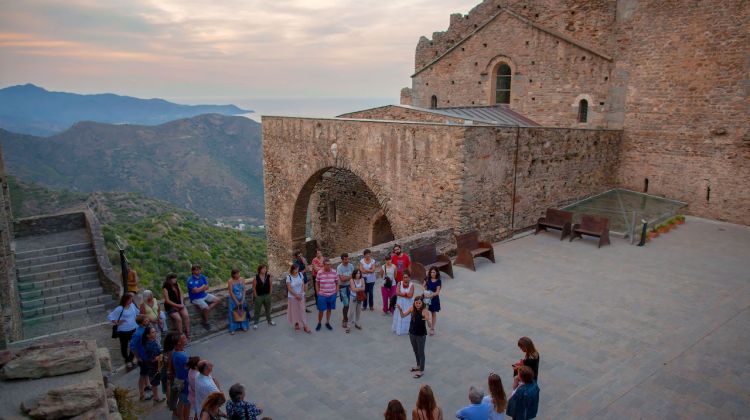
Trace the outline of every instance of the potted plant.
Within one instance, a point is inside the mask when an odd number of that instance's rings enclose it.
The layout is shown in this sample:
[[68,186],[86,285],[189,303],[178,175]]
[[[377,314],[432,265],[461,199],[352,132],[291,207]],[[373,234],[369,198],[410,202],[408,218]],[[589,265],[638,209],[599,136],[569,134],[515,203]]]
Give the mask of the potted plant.
[[648,231],[647,235],[648,239],[652,239],[658,237],[659,235],[659,233],[656,226],[654,226]]
[[680,214],[680,215],[675,216],[675,218],[677,222],[678,225],[681,225],[685,223],[685,216]]
[[666,222],[669,225],[670,229],[673,229],[677,227],[677,221],[675,217],[674,217],[670,219]]
[[661,224],[657,227],[657,229],[658,233],[663,234],[667,233],[669,230],[669,226],[665,223]]

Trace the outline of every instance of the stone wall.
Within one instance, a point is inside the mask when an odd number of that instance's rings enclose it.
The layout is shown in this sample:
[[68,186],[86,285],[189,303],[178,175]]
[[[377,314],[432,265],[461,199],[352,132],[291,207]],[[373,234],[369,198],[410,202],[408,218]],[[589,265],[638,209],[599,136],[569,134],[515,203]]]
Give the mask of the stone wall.
[[264,180],[266,195],[266,221],[269,263],[273,274],[285,272],[292,250],[303,249],[306,239],[306,216],[311,194],[325,172],[332,168],[345,169],[356,175],[373,194],[379,207],[388,219],[395,237],[399,238],[436,228],[454,226],[460,204],[462,148],[465,127],[435,124],[349,120],[263,117]]
[[459,13],[451,15],[449,28],[445,31],[432,33],[432,38],[421,37],[416,49],[415,63],[416,72],[477,31],[481,31],[483,26],[497,14],[509,12],[584,44],[605,52],[611,51],[613,47],[611,32],[617,5],[617,0],[486,0],[475,6],[466,16]]
[[118,300],[123,292],[122,281],[120,277],[116,274],[109,259],[105,242],[100,222],[94,213],[90,209],[86,209],[82,211],[85,218],[85,227],[90,238],[96,259],[100,282],[104,290]]
[[15,263],[12,251],[13,230],[11,204],[7,178],[4,168],[4,163],[1,148],[0,150],[0,349],[4,349],[7,342],[20,338],[22,333],[21,317],[17,287]]
[[[373,243],[375,223],[383,213],[375,196],[363,181],[348,170],[332,169],[323,174],[320,181],[314,188],[310,198],[310,217],[312,238],[316,239],[319,245],[326,255],[335,255],[355,249],[362,249]],[[386,216],[385,229],[392,235],[392,230]]]
[[61,232],[78,229],[82,229],[86,227],[86,218],[82,211],[77,212],[63,213],[60,214],[35,216],[17,220],[14,224],[14,233],[17,238],[36,235],[43,235]]
[[[292,249],[306,250],[305,219],[310,204],[313,223],[313,237],[329,255],[366,247],[364,231],[372,224],[364,223],[378,203],[390,222],[396,239],[433,229],[451,229],[462,232],[478,229],[483,238],[497,240],[534,223],[547,207],[561,205],[613,188],[619,157],[621,132],[608,130],[496,127],[353,120],[281,118],[264,118],[264,154],[267,203],[268,254],[272,274],[283,273],[288,269]],[[316,188],[332,191],[339,177],[336,199],[351,197],[356,206],[367,206],[368,214],[358,214],[354,208],[336,224],[329,216],[331,195],[319,200]],[[305,146],[296,148],[307,158],[302,166],[296,156],[290,156],[291,143]],[[331,147],[334,143],[337,156],[332,160]],[[295,224],[301,227],[301,234],[295,236]],[[353,185],[359,185],[356,199],[353,194]],[[326,176],[331,167],[337,175]],[[390,149],[393,154],[375,154]],[[372,190],[372,197],[361,191]]]
[[748,79],[750,64],[748,59],[750,2],[738,0],[689,2],[663,2],[626,0],[618,3],[618,54],[613,77],[612,96],[618,99],[618,110],[611,118],[622,120],[624,128],[623,154],[618,174],[619,185],[642,192],[647,178],[650,193],[689,202],[688,212],[698,216],[750,225],[750,149]]
[[[482,105],[491,105],[495,103],[495,70],[500,63],[508,63],[512,72],[511,95],[510,105],[512,109],[545,126],[584,128],[606,128],[605,114],[608,104],[608,80],[612,67],[611,58],[590,51],[577,44],[528,24],[511,13],[503,13],[439,60],[412,77],[412,103],[416,106],[429,108],[433,94],[437,97],[438,107]],[[588,100],[588,118],[586,123],[578,123],[578,109],[581,98]]]

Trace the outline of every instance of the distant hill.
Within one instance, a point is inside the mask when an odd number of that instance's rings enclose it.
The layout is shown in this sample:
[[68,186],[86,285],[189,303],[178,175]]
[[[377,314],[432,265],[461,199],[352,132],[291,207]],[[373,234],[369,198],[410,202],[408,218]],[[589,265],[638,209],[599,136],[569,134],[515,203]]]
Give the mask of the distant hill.
[[260,124],[247,118],[210,114],[170,122],[157,126],[117,125],[88,122],[78,123],[65,132],[49,137],[39,137],[13,133],[0,129],[0,140],[2,144],[7,173],[51,188],[72,190],[78,192],[111,191],[136,192],[170,202],[178,207],[191,210],[205,217],[246,216],[262,221],[264,215]]
[[51,135],[65,130],[78,121],[94,121],[104,123],[121,124],[125,123],[151,125],[161,124],[175,119],[186,118],[209,113],[232,115],[246,114],[253,111],[241,109],[233,105],[181,105],[161,99],[143,99],[112,94],[99,94],[85,95],[62,92],[52,92],[31,84],[25,84],[0,89],[0,127],[13,132],[43,136]]
[[102,224],[110,261],[115,269],[119,270],[119,255],[116,243],[117,238],[128,243],[127,256],[132,266],[139,274],[141,287],[159,290],[165,274],[171,271],[178,273],[182,277],[187,277],[192,262],[201,264],[212,285],[221,284],[228,278],[231,268],[238,267],[243,275],[249,277],[258,265],[266,260],[264,232],[258,229],[243,232],[214,226],[205,219],[192,212],[180,209],[166,202],[132,193],[109,193],[95,192],[90,195],[62,190],[52,190],[36,184],[9,177],[9,187],[14,218],[20,218],[62,211],[87,204],[94,210]]

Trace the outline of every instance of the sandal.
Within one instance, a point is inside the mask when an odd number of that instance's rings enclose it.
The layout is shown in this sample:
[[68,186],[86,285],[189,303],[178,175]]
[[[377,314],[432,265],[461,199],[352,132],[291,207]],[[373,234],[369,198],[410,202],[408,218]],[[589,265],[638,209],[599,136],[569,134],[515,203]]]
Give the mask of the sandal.
[[299,324],[295,324],[294,328],[296,331],[300,330]]
[[434,328],[431,328],[429,332],[430,337],[431,336],[434,336],[435,332]]
[[417,367],[412,367],[411,369],[410,367],[410,372],[415,372],[419,371],[419,368]]
[[356,325],[355,323],[355,328],[361,330],[362,330],[362,327],[360,325]]
[[311,334],[311,330],[310,328],[306,326],[304,329],[304,332],[309,334],[310,332]]
[[413,375],[413,378],[417,379],[422,377],[423,376],[423,372],[418,372]]
[[349,329],[348,327],[345,332],[348,333],[352,332],[351,331],[350,327]]

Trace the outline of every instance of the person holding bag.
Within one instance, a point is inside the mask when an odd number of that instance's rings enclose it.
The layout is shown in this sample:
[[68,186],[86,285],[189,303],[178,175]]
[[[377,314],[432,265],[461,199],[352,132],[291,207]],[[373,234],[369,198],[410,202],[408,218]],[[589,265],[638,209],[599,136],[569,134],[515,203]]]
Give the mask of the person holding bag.
[[237,330],[247,331],[249,328],[249,322],[245,305],[245,280],[241,277],[238,269],[235,268],[231,270],[231,276],[227,284],[227,288],[229,292],[229,329],[230,335],[234,335]]
[[128,370],[134,367],[133,361],[135,355],[130,351],[129,346],[130,341],[137,328],[136,317],[139,313],[139,310],[133,302],[133,295],[130,293],[125,293],[121,298],[119,304],[108,316],[108,320],[113,323],[112,330],[112,338],[118,338],[120,343],[120,349]]
[[[355,328],[361,330],[360,319],[362,308],[366,301],[366,285],[362,273],[359,269],[354,269],[352,273],[349,286],[350,292],[350,304],[348,312],[348,319],[353,320]],[[346,327],[346,333],[350,333],[351,329],[350,324]]]

